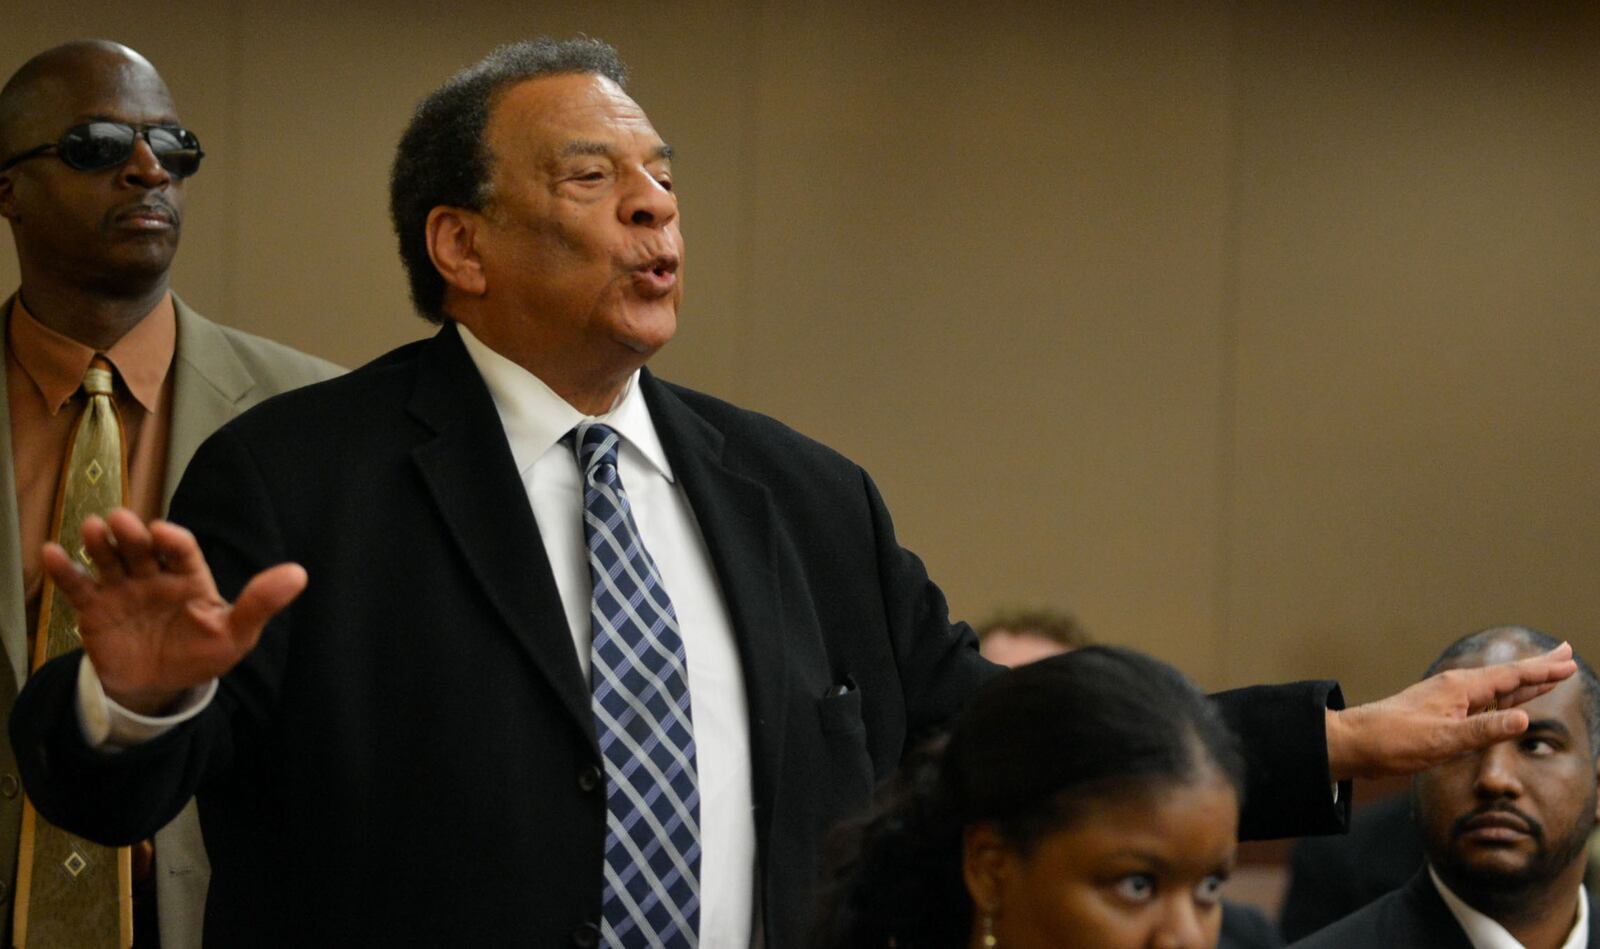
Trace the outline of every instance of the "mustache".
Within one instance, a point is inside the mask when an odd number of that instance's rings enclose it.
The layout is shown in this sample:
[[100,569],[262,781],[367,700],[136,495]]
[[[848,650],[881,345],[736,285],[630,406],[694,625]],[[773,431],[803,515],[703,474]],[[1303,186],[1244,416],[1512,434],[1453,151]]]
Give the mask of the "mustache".
[[107,212],[105,223],[111,225],[128,216],[152,210],[157,211],[173,225],[178,227],[181,223],[181,217],[176,207],[167,197],[158,193],[152,193],[137,201],[114,208]]
[[1455,820],[1451,827],[1451,838],[1456,839],[1466,834],[1472,829],[1469,825],[1476,820],[1492,815],[1501,815],[1513,818],[1525,827],[1529,836],[1539,843],[1544,842],[1544,829],[1539,822],[1509,803],[1499,802],[1481,806]]

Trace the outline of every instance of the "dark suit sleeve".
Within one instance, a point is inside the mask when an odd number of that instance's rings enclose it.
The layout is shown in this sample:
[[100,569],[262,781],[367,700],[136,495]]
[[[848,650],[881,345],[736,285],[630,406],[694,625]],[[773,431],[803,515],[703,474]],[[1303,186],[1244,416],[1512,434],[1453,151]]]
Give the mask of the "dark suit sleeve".
[[1337,803],[1328,764],[1324,711],[1343,708],[1343,694],[1333,681],[1314,681],[1272,686],[1258,686],[1219,693],[1213,696],[1230,728],[1240,737],[1248,771],[1245,805],[1240,824],[1240,839],[1264,839],[1343,832],[1347,828],[1352,792],[1350,781],[1339,783]]
[[39,813],[51,822],[103,845],[123,846],[147,839],[176,816],[200,783],[203,761],[184,753],[188,735],[207,728],[200,718],[147,743],[119,752],[101,752],[86,746],[77,720],[76,693],[81,650],[56,658],[31,676],[13,708],[10,726],[23,784]]
[[[97,842],[119,846],[146,839],[175,816],[204,783],[232,762],[242,720],[262,721],[271,702],[278,659],[284,651],[284,616],[271,623],[253,652],[224,679],[214,701],[198,715],[151,741],[114,753],[88,748],[78,726],[75,695],[80,651],[58,658],[31,676],[13,708],[10,725],[24,786],[40,813],[54,823]],[[173,504],[173,520],[195,529],[223,596],[231,601],[248,577],[279,560],[268,501],[248,457],[225,429],[204,444],[189,468]]]
[[980,657],[977,650],[977,636],[967,624],[950,622],[948,606],[941,590],[931,581],[920,558],[899,545],[886,507],[871,478],[863,473],[878,553],[879,582],[884,593],[884,610],[906,702],[908,734],[913,740],[949,723],[976,687],[1004,670]]

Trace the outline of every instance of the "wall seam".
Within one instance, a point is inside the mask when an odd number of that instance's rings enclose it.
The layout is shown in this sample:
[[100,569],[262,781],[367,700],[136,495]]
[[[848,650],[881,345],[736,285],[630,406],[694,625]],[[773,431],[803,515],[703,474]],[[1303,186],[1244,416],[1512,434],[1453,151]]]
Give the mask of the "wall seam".
[[1212,609],[1214,680],[1225,686],[1235,685],[1230,679],[1234,656],[1234,609],[1235,549],[1233,532],[1236,509],[1239,329],[1241,267],[1243,179],[1240,110],[1240,51],[1242,14],[1238,2],[1229,6],[1229,21],[1225,45],[1224,92],[1226,123],[1224,170],[1227,183],[1222,239],[1222,278],[1218,304],[1217,464],[1216,531],[1215,550],[1216,564]]

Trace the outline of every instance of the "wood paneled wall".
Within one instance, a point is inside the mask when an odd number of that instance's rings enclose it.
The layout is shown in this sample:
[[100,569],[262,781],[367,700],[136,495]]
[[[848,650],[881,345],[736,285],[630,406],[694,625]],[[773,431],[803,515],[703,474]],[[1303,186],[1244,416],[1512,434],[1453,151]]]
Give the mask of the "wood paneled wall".
[[[1075,610],[1097,635],[1167,656],[1207,685],[1337,675],[1357,699],[1400,687],[1455,635],[1498,621],[1539,624],[1600,658],[1600,266],[1600,5],[1573,3],[1136,3],[700,0],[683,4],[252,0],[132,4],[14,0],[0,32],[0,73],[64,38],[97,34],[130,43],[155,61],[211,156],[193,187],[175,286],[206,314],[352,365],[427,330],[409,311],[384,209],[390,151],[416,100],[448,74],[507,39],[584,32],[616,43],[635,74],[630,88],[674,147],[688,242],[688,295],[679,338],[655,363],[662,374],[773,414],[856,458],[876,475],[905,542],[923,555],[962,616],[1005,604],[1050,603]],[[8,235],[0,238],[0,284],[16,283]]]

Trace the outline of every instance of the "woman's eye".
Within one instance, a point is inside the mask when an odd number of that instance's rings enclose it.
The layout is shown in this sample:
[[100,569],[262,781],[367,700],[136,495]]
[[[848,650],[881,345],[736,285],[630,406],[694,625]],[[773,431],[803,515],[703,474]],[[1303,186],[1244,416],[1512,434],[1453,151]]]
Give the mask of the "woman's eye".
[[1221,892],[1226,881],[1224,877],[1220,875],[1207,876],[1195,889],[1195,898],[1198,903],[1207,906],[1215,905],[1221,898]]
[[1115,890],[1118,896],[1127,901],[1138,903],[1146,902],[1154,897],[1156,886],[1153,876],[1145,874],[1135,874],[1119,879],[1115,885]]

